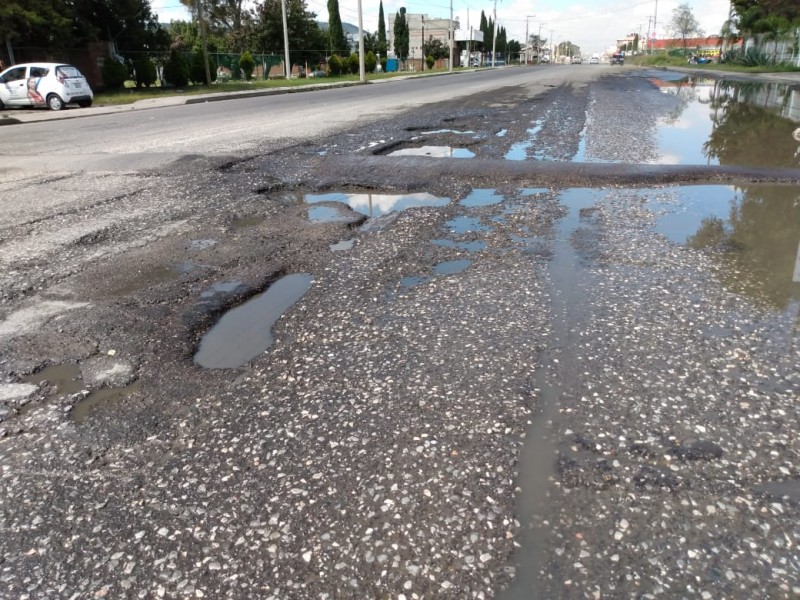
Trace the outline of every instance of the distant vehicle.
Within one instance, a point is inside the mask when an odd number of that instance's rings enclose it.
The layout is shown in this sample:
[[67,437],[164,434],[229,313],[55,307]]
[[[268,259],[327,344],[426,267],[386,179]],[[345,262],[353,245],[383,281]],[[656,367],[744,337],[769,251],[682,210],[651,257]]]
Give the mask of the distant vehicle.
[[539,58],[539,62],[549,64],[550,62],[550,56],[548,55],[544,55]]
[[576,56],[572,56],[571,63],[574,64],[580,64],[582,63],[582,59],[580,55],[574,55]]
[[589,60],[589,64],[599,64],[600,60],[599,57],[595,56],[591,56]]
[[616,53],[614,53],[611,58],[610,64],[613,65],[624,65],[624,54],[620,52]]
[[77,68],[69,64],[55,63],[26,63],[12,66],[0,73],[0,110],[4,107],[46,107],[55,111],[60,110],[67,104],[76,103],[82,107],[92,106],[93,93],[86,79]]

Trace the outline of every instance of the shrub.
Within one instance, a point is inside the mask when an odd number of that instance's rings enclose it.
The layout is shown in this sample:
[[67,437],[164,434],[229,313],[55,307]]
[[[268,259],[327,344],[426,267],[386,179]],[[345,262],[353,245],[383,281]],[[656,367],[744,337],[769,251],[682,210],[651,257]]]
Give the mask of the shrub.
[[347,66],[349,73],[354,74],[358,74],[360,69],[359,58],[359,54],[351,54],[347,60]]
[[375,55],[372,51],[368,51],[365,56],[365,70],[370,73],[374,72],[377,66],[377,59]]
[[387,60],[385,57],[382,57],[380,63],[381,61],[382,72],[386,72]]
[[136,85],[138,87],[148,87],[154,84],[157,78],[157,73],[155,65],[149,57],[145,56],[139,56],[134,63],[134,73]]
[[238,61],[238,65],[244,74],[246,81],[250,81],[252,77],[253,72],[255,68],[256,64],[251,54],[246,50],[241,56]]
[[128,67],[124,64],[119,62],[111,57],[107,57],[104,61],[101,71],[103,82],[106,89],[113,90],[122,89],[128,77]]
[[328,63],[328,67],[331,75],[336,76],[340,75],[342,71],[342,61],[337,55],[329,56]]
[[163,73],[165,81],[176,87],[185,87],[189,81],[189,66],[184,56],[176,50],[172,50],[164,67]]
[[428,55],[425,60],[428,70],[429,70],[433,69],[434,63],[435,65],[435,60],[433,56],[432,55]]
[[204,54],[202,50],[198,48],[192,55],[189,78],[195,84],[209,84],[215,81],[217,76],[217,64],[215,59],[209,55],[209,66],[211,81],[206,83],[205,63],[204,60]]

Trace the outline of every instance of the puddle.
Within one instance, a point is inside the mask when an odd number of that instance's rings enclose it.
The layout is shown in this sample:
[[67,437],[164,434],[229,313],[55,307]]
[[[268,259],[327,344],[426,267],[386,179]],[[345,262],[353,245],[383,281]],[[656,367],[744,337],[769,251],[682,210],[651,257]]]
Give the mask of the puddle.
[[460,259],[458,260],[446,261],[436,265],[433,270],[436,275],[450,275],[460,273],[469,267],[473,261],[468,259]]
[[415,276],[405,277],[400,280],[401,285],[406,288],[411,288],[421,284],[429,280],[429,277]]
[[658,141],[662,157],[657,162],[663,164],[698,164],[796,168],[800,163],[799,146],[792,133],[800,120],[800,91],[785,84],[684,79],[679,81],[652,80],[662,93],[674,95],[678,101],[675,111],[658,123]]
[[226,294],[234,292],[238,288],[244,286],[243,282],[239,281],[231,281],[229,282],[222,282],[214,284],[208,289],[201,292],[200,297],[203,298],[210,298],[220,294]]
[[765,303],[781,311],[789,309],[793,301],[800,301],[800,190],[795,186],[754,185],[740,188],[727,186],[689,186],[677,188],[677,202],[668,204],[664,201],[650,201],[647,206],[657,213],[656,230],[675,242],[695,248],[706,248],[712,250],[710,257],[719,265],[723,278],[723,284],[734,292],[743,294],[761,304]]
[[272,327],[288,309],[292,307],[308,290],[313,280],[310,274],[292,274],[277,280],[264,292],[226,313],[203,337],[194,359],[195,363],[205,368],[218,369],[239,367],[266,351],[274,342]]
[[100,406],[108,406],[113,405],[125,399],[140,389],[140,384],[138,381],[122,388],[104,388],[93,392],[83,399],[77,402],[69,414],[73,421],[80,423],[84,422],[93,410]]
[[49,383],[52,389],[49,396],[61,396],[75,393],[83,389],[83,384],[80,378],[80,370],[78,366],[73,364],[61,364],[47,367],[23,379],[22,382],[38,385],[45,381]]
[[507,134],[507,129],[502,129],[495,134],[498,137],[505,137]]
[[375,217],[416,207],[441,207],[450,203],[450,199],[445,197],[437,197],[427,193],[392,194],[374,194],[370,193],[364,194],[330,193],[326,194],[307,194],[303,197],[305,202],[311,204],[326,202],[340,202],[346,204],[353,210],[369,217]]
[[504,200],[503,196],[493,189],[474,189],[469,195],[460,201],[460,204],[465,207],[471,208],[476,207],[483,207],[498,204]]
[[313,223],[324,223],[345,222],[350,221],[353,219],[335,207],[325,206],[313,206],[308,208],[308,219]]
[[476,154],[465,148],[455,148],[448,146],[423,146],[415,148],[408,148],[392,151],[387,156],[419,156],[434,157],[457,158],[472,158]]
[[342,251],[346,251],[350,250],[354,247],[355,243],[355,238],[348,240],[343,240],[329,246],[330,250],[335,252]]
[[543,122],[539,120],[534,123],[534,127],[528,129],[527,132],[528,137],[526,140],[513,144],[504,157],[507,160],[527,160],[533,158],[528,156],[529,150],[533,148],[537,137],[543,126]]
[[444,225],[445,228],[454,233],[463,234],[471,232],[487,232],[492,229],[488,226],[480,224],[480,219],[476,217],[459,216],[447,221]]
[[436,239],[431,241],[432,244],[446,247],[462,249],[469,252],[483,251],[488,245],[485,241],[459,242],[447,239]]
[[253,227],[260,225],[266,221],[266,217],[262,216],[249,216],[237,218],[232,220],[231,225],[232,229],[241,229]]

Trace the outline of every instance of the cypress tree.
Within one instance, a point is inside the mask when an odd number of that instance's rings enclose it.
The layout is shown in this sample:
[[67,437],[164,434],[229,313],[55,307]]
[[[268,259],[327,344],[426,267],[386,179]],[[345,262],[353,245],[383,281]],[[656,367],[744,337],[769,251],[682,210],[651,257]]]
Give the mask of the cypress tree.
[[387,44],[386,25],[385,21],[383,4],[381,0],[379,7],[378,41],[378,51],[384,58],[387,53]]
[[329,49],[332,54],[338,54],[344,56],[349,56],[350,52],[349,44],[344,33],[339,11],[339,5],[338,0],[328,0],[327,4],[329,15]]
[[408,57],[409,47],[409,31],[406,19],[406,9],[401,7],[396,16],[393,29],[394,37],[394,51],[397,58],[404,60]]

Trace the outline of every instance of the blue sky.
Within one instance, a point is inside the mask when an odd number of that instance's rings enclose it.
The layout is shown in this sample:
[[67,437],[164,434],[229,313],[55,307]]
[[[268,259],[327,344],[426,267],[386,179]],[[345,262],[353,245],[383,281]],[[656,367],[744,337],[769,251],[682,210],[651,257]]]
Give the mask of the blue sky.
[[[656,29],[658,37],[669,37],[667,28],[674,10],[682,0],[593,0],[552,0],[542,1],[503,0],[496,2],[498,23],[505,26],[509,37],[523,41],[527,25],[530,34],[541,32],[542,37],[557,43],[568,40],[580,46],[584,54],[604,51],[614,46],[615,40],[633,32],[640,33],[644,36],[653,29],[652,18],[657,18]],[[729,0],[687,0],[706,35],[717,34],[728,14]],[[450,0],[384,0],[384,11],[387,19],[403,5],[411,13],[421,13],[434,18],[447,18],[450,13]],[[462,29],[479,26],[481,10],[491,17],[495,4],[489,0],[453,0],[453,14],[460,22]],[[151,5],[162,21],[174,19],[188,19],[188,14],[181,6],[179,0],[151,0]],[[378,3],[373,0],[362,0],[363,24],[365,31],[377,31]],[[358,25],[358,0],[339,0],[341,19]],[[319,20],[327,21],[327,0],[306,0],[309,10],[316,12]]]

